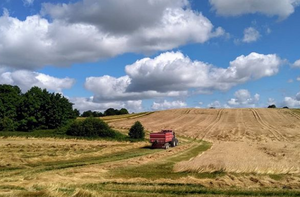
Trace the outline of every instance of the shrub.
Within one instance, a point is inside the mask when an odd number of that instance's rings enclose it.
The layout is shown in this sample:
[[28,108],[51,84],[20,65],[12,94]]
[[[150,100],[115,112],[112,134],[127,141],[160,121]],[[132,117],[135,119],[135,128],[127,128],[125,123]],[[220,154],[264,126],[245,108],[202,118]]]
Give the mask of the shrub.
[[272,104],[273,105],[269,105],[268,108],[276,108],[276,105]]
[[129,137],[135,139],[144,139],[145,135],[144,128],[140,122],[138,121],[136,121],[132,127],[130,129],[129,133]]
[[114,137],[116,136],[116,132],[109,127],[103,120],[96,118],[92,117],[88,117],[90,118],[86,118],[84,121],[75,121],[71,124],[67,130],[66,134],[69,135],[75,136],[92,137]]

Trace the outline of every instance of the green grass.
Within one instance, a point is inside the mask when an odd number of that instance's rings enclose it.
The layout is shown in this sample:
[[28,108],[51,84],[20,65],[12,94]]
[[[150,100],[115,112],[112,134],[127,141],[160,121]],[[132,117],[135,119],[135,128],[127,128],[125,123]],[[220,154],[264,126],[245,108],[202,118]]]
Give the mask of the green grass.
[[117,135],[113,138],[109,137],[87,137],[75,136],[71,136],[67,135],[59,130],[51,129],[53,130],[48,129],[50,130],[36,130],[28,132],[16,131],[0,131],[0,136],[4,138],[7,137],[19,137],[32,138],[30,137],[37,138],[51,138],[70,139],[76,139],[95,140],[99,140],[118,141],[128,141],[133,142],[142,141],[144,140],[137,140],[129,138],[129,136],[128,136],[117,131],[116,130]]
[[236,188],[232,189],[212,189],[206,188],[199,184],[192,184],[170,183],[129,183],[107,182],[103,183],[89,184],[85,184],[81,186],[84,189],[91,191],[95,191],[100,193],[105,191],[119,194],[120,193],[127,194],[127,195],[139,193],[140,195],[145,194],[150,194],[154,196],[158,194],[163,194],[166,196],[178,195],[182,196],[189,195],[205,195],[228,196],[300,196],[300,191],[290,190],[270,190],[272,189],[266,190],[245,190]]
[[60,160],[48,162],[40,162],[36,163],[28,164],[25,166],[18,168],[5,168],[7,167],[0,168],[0,172],[10,172],[17,171],[18,174],[29,174],[40,173],[48,171],[64,169],[90,165],[97,164],[102,164],[104,163],[117,161],[124,160],[145,155],[150,154],[157,152],[162,151],[161,149],[152,150],[148,148],[134,148],[136,149],[125,150],[127,151],[122,151],[107,155],[107,154],[99,156],[89,157],[81,157],[77,159],[64,160]]
[[[102,139],[115,141],[128,141],[133,142],[142,141],[129,138],[128,135],[122,133],[114,129],[116,131],[117,135],[113,138],[105,137],[106,138],[100,137],[86,137],[72,136],[66,135],[66,130],[67,124],[66,127],[58,128],[58,129],[36,130],[27,132],[19,131],[0,131],[0,136],[5,137],[24,137],[45,138],[52,138],[73,139],[78,139],[97,140]],[[132,119],[148,115],[154,113],[152,112],[141,112],[143,113],[131,114],[121,115],[102,117],[100,118],[107,122],[107,123],[121,120],[125,120]],[[84,120],[85,118],[80,117],[76,119],[79,120]]]
[[124,178],[145,178],[153,180],[161,178],[176,179],[188,176],[192,176],[204,178],[208,178],[212,177],[213,178],[217,176],[221,176],[225,173],[221,172],[211,173],[203,173],[181,172],[174,172],[173,169],[175,163],[182,161],[188,160],[191,158],[196,156],[204,151],[205,151],[211,147],[211,143],[206,142],[202,141],[203,142],[196,141],[192,141],[188,143],[196,143],[195,147],[190,148],[187,150],[173,156],[169,157],[165,159],[162,159],[158,162],[153,162],[149,164],[146,164],[138,166],[132,166],[123,168],[115,169],[110,173],[110,177],[119,178],[119,177]]

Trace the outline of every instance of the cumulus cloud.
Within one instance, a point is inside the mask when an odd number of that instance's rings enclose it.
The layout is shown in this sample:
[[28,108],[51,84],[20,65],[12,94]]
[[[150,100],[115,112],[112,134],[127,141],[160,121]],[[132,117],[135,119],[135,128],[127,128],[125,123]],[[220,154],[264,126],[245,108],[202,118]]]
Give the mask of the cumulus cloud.
[[224,68],[216,67],[207,63],[197,61],[193,61],[189,58],[185,56],[180,52],[165,52],[154,58],[144,58],[135,62],[131,65],[127,65],[125,68],[127,75],[119,78],[109,76],[93,77],[87,78],[85,84],[86,89],[94,93],[94,100],[98,102],[113,100],[137,100],[162,97],[172,97],[187,96],[189,92],[198,93],[206,93],[217,90],[225,91],[236,85],[244,83],[251,80],[256,80],[260,78],[274,75],[277,73],[282,62],[280,58],[274,54],[265,55],[256,53],[252,53],[247,56],[240,56],[230,63],[228,68]]
[[76,80],[69,78],[58,78],[54,77],[41,73],[24,70],[19,70],[11,72],[2,70],[2,72],[0,72],[0,84],[5,84],[16,85],[20,87],[23,92],[25,92],[31,88],[32,87],[37,86],[41,88],[45,88],[48,90],[56,92],[62,92],[63,89],[67,89],[71,88],[74,84]]
[[220,101],[215,101],[207,105],[208,108],[221,108],[222,107]]
[[86,79],[85,86],[86,89],[94,93],[94,98],[92,99],[96,102],[120,101],[131,100],[138,100],[155,98],[162,97],[177,97],[187,95],[187,91],[183,90],[184,91],[176,91],[160,92],[153,90],[148,90],[137,92],[127,92],[126,90],[131,83],[131,79],[129,76],[125,76],[118,78],[113,77],[105,75],[101,77],[90,77]]
[[260,36],[260,34],[255,28],[251,27],[247,28],[244,31],[244,36],[242,41],[246,43],[249,43],[254,42],[258,40]]
[[24,6],[28,6],[33,4],[34,2],[34,0],[23,0],[23,2]]
[[154,102],[151,108],[153,109],[151,110],[163,110],[167,109],[182,108],[186,107],[188,105],[185,102],[181,101],[169,101],[165,100],[162,102]]
[[297,93],[295,97],[285,97],[282,105],[285,106],[289,107],[290,108],[299,108],[300,106],[300,92],[298,93]]
[[3,65],[20,69],[35,69],[46,65],[67,66],[75,63],[96,61],[103,58],[107,58],[130,52],[147,54],[154,52],[172,49],[188,43],[204,43],[213,37],[222,36],[225,32],[221,27],[214,29],[213,24],[203,15],[190,9],[187,0],[175,0],[157,1],[147,0],[143,1],[137,0],[126,0],[122,1],[114,0],[83,0],[75,3],[63,4],[44,4],[42,13],[51,17],[51,20],[39,15],[28,16],[24,21],[11,17],[6,10],[0,18],[0,65]]
[[267,101],[268,105],[273,105],[274,104],[275,106],[276,102],[274,98],[268,98],[268,103]]
[[218,15],[227,16],[236,16],[244,14],[250,14],[259,13],[264,14],[268,16],[277,16],[283,19],[294,13],[296,7],[299,6],[300,1],[298,0],[250,0],[252,1],[246,0],[210,0],[210,4],[212,5],[212,9],[215,10]]
[[109,108],[113,108],[118,109],[125,108],[131,112],[139,112],[143,111],[142,102],[141,100],[134,101],[118,102],[113,102],[97,103],[92,100],[94,100],[93,97],[89,98],[79,97],[75,98],[70,98],[70,100],[73,104],[74,102],[74,108],[78,109],[81,113],[88,110],[97,111],[102,111],[102,112]]
[[292,64],[292,67],[299,68],[300,68],[300,59],[296,61]]
[[256,94],[252,97],[249,91],[245,89],[241,89],[237,91],[236,91],[234,95],[235,97],[230,99],[227,103],[228,105],[228,106],[236,108],[243,108],[247,107],[252,108],[257,107],[257,103],[259,102],[260,96],[259,94]]

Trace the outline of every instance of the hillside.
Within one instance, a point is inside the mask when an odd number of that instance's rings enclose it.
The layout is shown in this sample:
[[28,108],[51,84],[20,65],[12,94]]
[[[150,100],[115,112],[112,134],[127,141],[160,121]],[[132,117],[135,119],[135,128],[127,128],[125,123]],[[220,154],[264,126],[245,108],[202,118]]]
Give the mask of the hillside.
[[[287,109],[177,109],[173,110],[160,111],[137,119],[150,131],[157,131],[163,128],[170,128],[175,130],[178,135],[207,140],[213,142],[213,147],[202,155],[195,158],[189,161],[180,163],[175,166],[175,171],[185,171],[208,172],[221,171],[250,173],[254,172],[264,174],[273,173],[277,174],[286,173],[300,173],[300,116],[291,110]],[[135,120],[127,120],[111,123],[111,125],[117,128],[128,128]]]

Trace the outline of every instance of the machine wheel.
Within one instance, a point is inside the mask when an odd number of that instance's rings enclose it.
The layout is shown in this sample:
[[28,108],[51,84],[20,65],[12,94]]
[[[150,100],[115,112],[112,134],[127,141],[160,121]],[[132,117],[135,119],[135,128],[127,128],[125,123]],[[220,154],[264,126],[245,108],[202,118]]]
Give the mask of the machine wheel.
[[180,145],[179,144],[179,142],[177,138],[175,141],[176,146]]
[[169,147],[169,143],[166,143],[165,145],[165,149],[168,149]]
[[172,140],[171,145],[171,147],[175,147],[176,145],[176,140]]

